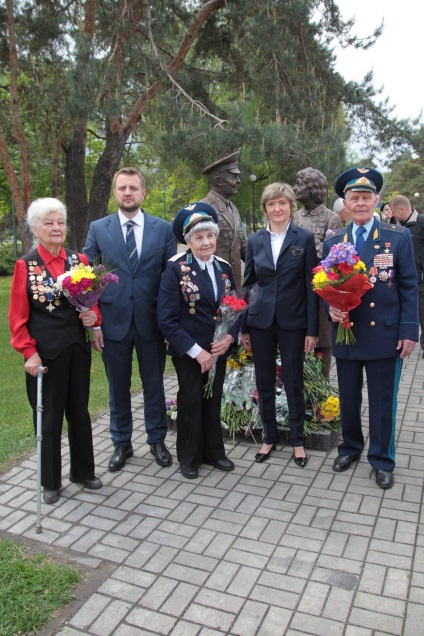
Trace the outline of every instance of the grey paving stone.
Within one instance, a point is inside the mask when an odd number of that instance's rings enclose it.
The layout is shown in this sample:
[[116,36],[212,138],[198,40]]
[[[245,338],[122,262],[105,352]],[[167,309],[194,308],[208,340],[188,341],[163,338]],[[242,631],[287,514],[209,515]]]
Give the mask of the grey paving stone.
[[182,616],[187,607],[196,595],[199,589],[198,587],[187,582],[184,582],[177,585],[177,587],[173,590],[168,598],[162,606],[161,611],[174,616]]
[[250,593],[257,580],[260,575],[260,570],[252,567],[241,566],[237,573],[227,588],[228,594],[238,595],[246,598]]
[[329,532],[326,538],[325,543],[322,549],[322,553],[325,554],[335,556],[342,556],[344,552],[349,536],[349,535],[336,532]]
[[183,616],[184,620],[192,621],[208,627],[228,633],[235,619],[235,615],[231,613],[212,608],[195,603],[192,603]]
[[385,598],[384,596],[361,592],[357,592],[354,603],[355,607],[366,610],[375,611],[378,607],[378,612],[387,615],[401,617],[404,615],[405,607],[405,602],[403,601],[392,598]]
[[172,593],[179,583],[172,579],[162,576],[155,581],[155,582],[144,594],[141,600],[140,605],[157,611],[165,601]]
[[[126,622],[130,624],[132,630],[135,627],[139,629],[148,629],[150,634],[152,631],[154,634],[167,635],[172,629],[176,623],[177,619],[158,612],[155,612],[145,608],[137,607],[131,611],[126,618]],[[131,636],[135,632],[127,631],[125,636]]]
[[[146,539],[154,531],[161,522],[160,518],[145,517],[142,515],[132,515],[127,519],[127,523],[124,526],[124,532],[121,534],[129,534],[130,537],[134,539]],[[119,526],[119,530],[121,531],[121,526]]]
[[190,552],[181,551],[176,555],[173,562],[182,565],[193,566],[197,569],[201,569],[210,572],[216,567],[220,560],[209,557],[202,555],[194,555]]
[[376,565],[366,563],[363,570],[358,587],[361,591],[378,594],[382,594],[387,572],[387,567]]
[[103,595],[107,595],[124,601],[127,601],[132,604],[136,604],[144,593],[144,589],[136,585],[132,585],[114,578],[108,578],[103,585],[102,584],[98,590],[98,592]]
[[290,611],[285,610],[275,607],[271,607],[267,613],[257,632],[258,636],[285,636],[287,632],[286,630],[292,615]]
[[243,607],[241,611],[238,615],[235,623],[231,629],[232,634],[242,636],[256,636],[259,626],[263,619],[268,609],[268,605],[253,601],[248,600]]
[[214,571],[208,578],[205,583],[205,587],[213,589],[220,591],[226,590],[230,583],[233,579],[240,568],[237,564],[231,563],[225,561],[221,561],[218,565]]
[[198,593],[196,600],[199,604],[218,609],[224,610],[237,615],[244,603],[244,599],[227,593],[220,592],[210,589],[203,588]]
[[282,590],[268,587],[258,584],[255,585],[250,594],[250,599],[255,600],[272,605],[274,607],[279,607],[294,610],[297,606],[299,602],[300,596],[299,594],[292,593],[286,590]]
[[122,621],[130,609],[132,604],[121,602],[123,601],[115,600],[108,605],[99,617],[90,628],[90,632],[99,636],[109,636],[109,634],[113,634],[117,625]]
[[349,620],[350,624],[375,630],[378,630],[388,634],[392,634],[398,636],[402,633],[402,629],[403,619],[395,617],[391,615],[387,615],[374,611],[370,611],[354,607],[352,610]]
[[133,567],[121,566],[115,570],[116,571],[112,574],[112,578],[143,588],[149,588],[155,581],[157,577],[155,575]]
[[82,629],[88,628],[100,615],[111,601],[109,597],[96,593],[95,592],[69,621],[71,625],[77,628]]
[[322,614],[324,618],[327,618],[340,621],[346,624],[354,596],[354,590],[345,590],[340,588],[332,587],[328,597]]
[[299,603],[298,610],[303,613],[315,615],[320,615],[322,612],[330,590],[329,586],[321,583],[310,582],[306,586]]
[[342,636],[344,629],[344,624],[341,622],[332,621],[328,619],[304,614],[297,612],[293,617],[290,626],[293,630],[298,630],[304,633],[305,626],[307,626],[307,633],[312,634],[315,636]]

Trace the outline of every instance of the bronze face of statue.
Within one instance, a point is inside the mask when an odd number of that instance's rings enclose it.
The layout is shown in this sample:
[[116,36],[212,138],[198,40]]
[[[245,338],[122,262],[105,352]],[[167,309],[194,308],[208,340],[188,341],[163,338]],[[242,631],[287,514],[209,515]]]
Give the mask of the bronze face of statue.
[[303,205],[306,210],[310,211],[314,209],[323,202],[327,189],[327,179],[323,173],[316,169],[309,167],[297,173],[296,183],[293,189],[297,200]]
[[245,257],[246,239],[239,212],[234,204],[230,201],[230,197],[237,193],[240,181],[238,164],[239,152],[235,152],[220,159],[202,170],[202,174],[206,175],[209,181],[210,190],[206,197],[202,200],[210,204],[216,211],[218,215],[218,223],[220,231],[217,241],[216,255],[224,259],[230,263],[236,284],[237,292],[241,297],[241,262]]

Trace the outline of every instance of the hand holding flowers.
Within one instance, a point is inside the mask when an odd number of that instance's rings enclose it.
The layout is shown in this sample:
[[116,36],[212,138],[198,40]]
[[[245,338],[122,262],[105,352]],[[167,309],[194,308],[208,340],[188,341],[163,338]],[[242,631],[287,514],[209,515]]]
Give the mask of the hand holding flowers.
[[348,344],[354,344],[356,340],[351,328],[352,324],[349,317],[349,311],[360,305],[362,296],[373,287],[366,273],[366,267],[357,254],[355,248],[352,244],[343,242],[332,246],[328,256],[321,261],[320,265],[313,269],[314,276],[312,281],[313,289],[316,293],[333,307],[343,313],[335,313],[333,318],[340,320],[335,343]]
[[[80,263],[70,270],[59,276],[54,286],[58,292],[62,292],[69,302],[80,312],[85,312],[91,309],[96,304],[109,282],[118,283],[119,279],[118,276],[107,270],[103,264],[91,266]],[[94,337],[91,327],[84,326],[87,330],[86,336],[88,341],[92,341]]]
[[213,394],[213,388],[216,372],[216,365],[218,357],[226,352],[231,343],[225,337],[238,318],[240,314],[246,307],[246,302],[231,295],[223,297],[220,306],[220,318],[215,329],[212,347],[213,360],[212,365],[209,370],[208,380],[204,388],[204,398],[211,398]]

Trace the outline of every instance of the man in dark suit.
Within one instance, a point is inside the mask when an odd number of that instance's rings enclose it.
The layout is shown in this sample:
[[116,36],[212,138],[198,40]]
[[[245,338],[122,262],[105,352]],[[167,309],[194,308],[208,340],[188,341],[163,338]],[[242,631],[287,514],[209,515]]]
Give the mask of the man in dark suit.
[[333,465],[334,472],[342,472],[348,469],[354,461],[359,459],[364,447],[364,440],[361,424],[361,406],[364,368],[367,377],[370,441],[367,459],[375,471],[377,485],[381,488],[392,488],[394,481],[393,473],[395,466],[395,424],[398,389],[403,359],[414,350],[418,335],[417,279],[410,232],[401,226],[384,223],[373,216],[383,182],[382,174],[371,168],[353,168],[339,175],[335,185],[336,193],[345,199],[345,205],[352,222],[346,227],[338,230],[324,241],[323,258],[327,256],[332,246],[342,242],[354,244],[361,259],[366,266],[370,281],[375,286],[362,297],[362,303],[349,314],[356,343],[352,345],[336,344],[337,325],[346,315],[335,307],[329,306],[329,314],[333,322],[333,354],[336,359],[340,397],[343,440],[339,447],[339,454]]
[[165,361],[165,346],[163,337],[158,328],[156,314],[157,297],[161,279],[167,260],[177,252],[171,224],[159,218],[149,216],[140,206],[146,195],[144,176],[136,168],[123,168],[114,176],[113,191],[119,209],[116,213],[91,223],[84,251],[91,263],[95,261],[108,264],[119,277],[119,284],[107,286],[99,302],[103,320],[102,334],[96,334],[103,347],[103,359],[109,384],[110,430],[115,450],[109,462],[109,471],[120,470],[133,452],[131,440],[133,427],[130,392],[133,350],[136,350],[140,374],[143,385],[145,422],[148,444],[159,466],[171,466],[172,458],[164,442],[167,430],[163,377]]
[[420,337],[420,342],[423,358],[424,356],[424,215],[420,214],[415,210],[412,210],[410,202],[408,198],[402,195],[396,195],[390,202],[390,209],[395,219],[404,227],[408,228],[411,233],[418,279],[419,317],[421,330]]

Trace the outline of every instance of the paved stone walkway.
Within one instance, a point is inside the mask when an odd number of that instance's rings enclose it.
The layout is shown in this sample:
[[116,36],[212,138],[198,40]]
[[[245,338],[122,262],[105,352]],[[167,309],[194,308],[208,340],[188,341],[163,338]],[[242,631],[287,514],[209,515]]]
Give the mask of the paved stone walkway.
[[[243,440],[234,447],[227,443],[228,454],[237,466],[230,475],[202,466],[199,480],[189,482],[180,475],[177,464],[160,470],[149,453],[143,428],[142,395],[135,396],[135,456],[120,473],[107,473],[107,463],[111,452],[107,412],[94,425],[97,472],[105,484],[101,491],[88,492],[64,479],[64,493],[58,505],[43,507],[43,533],[35,534],[35,456],[31,456],[0,478],[0,528],[2,536],[11,536],[51,552],[55,557],[79,563],[86,571],[86,581],[77,591],[77,598],[41,634],[139,636],[143,634],[273,636],[306,634],[324,636],[422,636],[424,632],[424,524],[422,503],[424,464],[423,396],[424,362],[417,351],[404,365],[399,399],[396,486],[387,492],[378,489],[365,457],[349,472],[335,475],[331,468],[336,452],[311,451],[309,464],[303,471],[293,464],[289,447],[280,447],[265,464],[252,462],[257,447]],[[173,375],[166,380],[167,398],[176,396],[176,380]],[[175,433],[169,433],[168,444],[175,457]],[[67,450],[64,444],[64,476],[67,472]]]

